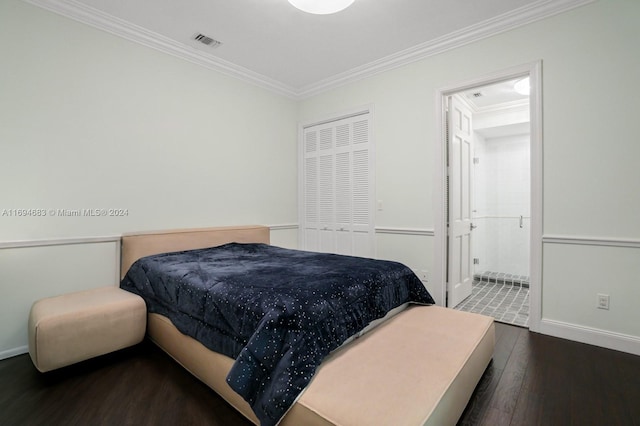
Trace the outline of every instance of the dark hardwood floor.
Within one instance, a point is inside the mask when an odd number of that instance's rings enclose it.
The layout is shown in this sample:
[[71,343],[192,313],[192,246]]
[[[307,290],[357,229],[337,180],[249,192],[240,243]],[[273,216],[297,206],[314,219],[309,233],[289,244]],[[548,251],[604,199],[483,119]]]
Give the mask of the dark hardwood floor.
[[[134,347],[45,374],[37,372],[27,354],[0,361],[0,426],[29,425],[207,425],[242,426],[251,424],[207,387],[193,377],[151,343],[146,341]],[[640,425],[640,357],[533,333],[523,328],[497,323],[494,358],[485,373],[460,420],[459,425]]]

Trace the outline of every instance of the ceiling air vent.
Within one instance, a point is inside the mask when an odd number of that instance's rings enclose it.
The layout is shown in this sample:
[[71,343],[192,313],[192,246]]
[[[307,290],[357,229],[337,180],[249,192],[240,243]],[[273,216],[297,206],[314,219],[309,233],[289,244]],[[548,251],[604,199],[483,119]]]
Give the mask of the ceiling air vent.
[[222,43],[219,41],[200,33],[197,34],[192,38],[197,41],[210,47],[215,48],[219,47]]

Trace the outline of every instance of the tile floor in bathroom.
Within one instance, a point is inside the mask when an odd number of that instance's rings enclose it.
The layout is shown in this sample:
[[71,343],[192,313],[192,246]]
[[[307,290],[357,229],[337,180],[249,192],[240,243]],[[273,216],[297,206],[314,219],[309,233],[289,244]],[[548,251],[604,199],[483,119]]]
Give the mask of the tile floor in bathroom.
[[472,287],[472,294],[457,305],[454,309],[470,312],[478,313],[494,317],[496,321],[523,327],[529,327],[529,277],[491,272],[484,272],[474,276],[474,281]]

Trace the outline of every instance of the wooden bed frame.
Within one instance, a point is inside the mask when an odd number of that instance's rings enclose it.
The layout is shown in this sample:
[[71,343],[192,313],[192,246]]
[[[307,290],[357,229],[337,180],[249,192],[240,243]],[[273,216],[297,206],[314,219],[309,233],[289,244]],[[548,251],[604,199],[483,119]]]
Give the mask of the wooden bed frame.
[[[343,346],[323,361],[311,383],[279,424],[284,426],[301,425],[384,425],[395,424],[418,425],[454,425],[464,410],[471,395],[492,357],[495,340],[493,318],[435,306],[411,306],[361,337]],[[147,333],[152,341],[254,423],[258,425],[258,420],[247,403],[227,385],[225,378],[235,360],[209,350],[194,339],[180,333],[166,316],[149,313]],[[262,226],[242,226],[124,234],[122,240],[121,277],[125,275],[131,264],[140,257],[160,253],[215,246],[231,242],[252,242],[269,243],[269,228]]]

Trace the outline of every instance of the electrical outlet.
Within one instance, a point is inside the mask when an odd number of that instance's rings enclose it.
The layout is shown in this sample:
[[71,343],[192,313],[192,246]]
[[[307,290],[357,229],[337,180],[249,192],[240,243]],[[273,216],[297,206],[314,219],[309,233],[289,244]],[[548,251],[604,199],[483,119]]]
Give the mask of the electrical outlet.
[[606,294],[597,294],[597,308],[600,309],[609,310],[610,295]]

